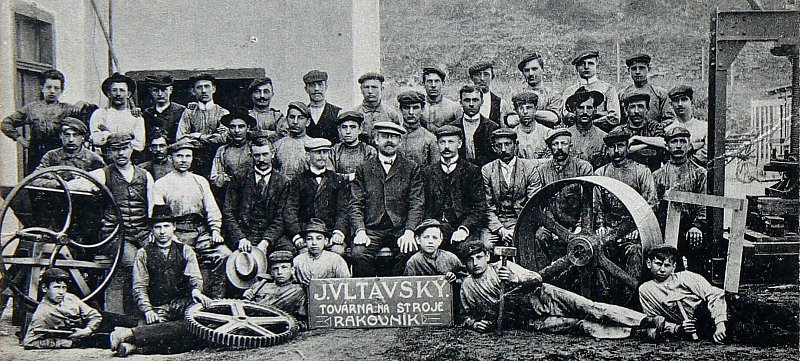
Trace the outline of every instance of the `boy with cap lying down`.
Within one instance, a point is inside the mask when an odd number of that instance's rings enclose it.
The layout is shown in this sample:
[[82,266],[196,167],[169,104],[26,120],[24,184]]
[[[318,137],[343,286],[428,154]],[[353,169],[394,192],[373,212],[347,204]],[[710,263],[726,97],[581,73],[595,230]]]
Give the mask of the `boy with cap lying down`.
[[653,280],[647,281],[639,287],[639,296],[643,311],[650,316],[665,317],[669,323],[673,322],[678,323],[665,334],[680,337],[691,335],[706,339],[710,338],[719,343],[730,340],[740,343],[762,346],[768,345],[797,344],[798,338],[798,314],[783,306],[767,304],[761,301],[730,293],[713,286],[699,274],[689,271],[675,272],[676,262],[681,259],[676,248],[669,245],[661,245],[650,250],[646,256],[646,265],[653,276]]
[[273,306],[293,315],[301,325],[301,330],[305,330],[307,318],[306,299],[306,295],[305,288],[301,285],[293,282],[293,274],[295,271],[293,264],[293,254],[289,251],[275,251],[269,255],[268,260],[269,266],[269,270],[272,280],[264,279],[257,282],[242,294],[245,299],[265,305]]
[[442,242],[442,224],[438,221],[434,219],[426,219],[414,229],[416,242],[419,246],[419,251],[416,253],[407,261],[404,274],[407,276],[421,276],[444,275],[446,280],[451,283],[455,282],[460,278],[467,276],[462,263],[456,255],[448,251],[439,248]]
[[600,339],[615,339],[631,337],[635,330],[654,329],[657,334],[668,328],[677,326],[665,322],[664,316],[648,316],[642,313],[619,306],[591,301],[584,297],[549,284],[543,283],[540,275],[536,272],[528,270],[510,261],[504,267],[501,262],[489,263],[490,255],[481,241],[470,241],[461,247],[461,258],[470,274],[462,283],[460,295],[464,314],[463,326],[481,332],[489,332],[496,327],[502,290],[501,283],[506,282],[504,323],[510,327],[525,328],[543,332],[561,333],[572,332],[588,335]]

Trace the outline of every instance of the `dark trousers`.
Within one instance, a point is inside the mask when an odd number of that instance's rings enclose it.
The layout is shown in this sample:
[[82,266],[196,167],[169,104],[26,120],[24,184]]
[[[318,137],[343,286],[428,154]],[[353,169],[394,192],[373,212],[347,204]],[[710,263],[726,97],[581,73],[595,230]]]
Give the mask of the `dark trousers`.
[[[352,268],[353,277],[398,276],[403,274],[407,261],[413,253],[403,254],[401,253],[397,244],[397,240],[403,234],[404,229],[398,227],[394,227],[388,215],[384,215],[383,219],[376,227],[366,229],[367,236],[372,240],[370,246],[360,245],[353,245],[349,258]],[[392,256],[378,258],[379,251],[385,247],[391,248]]]
[[[764,300],[753,297],[730,293],[726,292],[725,299],[727,304],[728,318],[726,325],[728,339],[734,343],[757,346],[796,345],[798,341],[798,335],[800,326],[797,314],[789,308],[779,304],[771,304]],[[711,339],[715,330],[715,324],[707,308],[707,304],[703,303],[696,310],[694,315],[697,323],[698,336],[705,339]]]

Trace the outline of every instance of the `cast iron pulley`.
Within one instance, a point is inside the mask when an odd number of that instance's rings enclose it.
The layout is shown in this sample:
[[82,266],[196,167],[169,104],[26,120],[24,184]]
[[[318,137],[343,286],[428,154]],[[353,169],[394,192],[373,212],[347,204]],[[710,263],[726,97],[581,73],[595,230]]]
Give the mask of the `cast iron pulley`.
[[201,304],[195,304],[187,308],[185,315],[189,329],[194,335],[212,343],[235,348],[253,348],[277,345],[288,341],[294,338],[299,330],[299,326],[297,322],[292,316],[276,307],[258,304],[250,301],[234,299],[218,299],[211,301],[210,305],[204,308]]

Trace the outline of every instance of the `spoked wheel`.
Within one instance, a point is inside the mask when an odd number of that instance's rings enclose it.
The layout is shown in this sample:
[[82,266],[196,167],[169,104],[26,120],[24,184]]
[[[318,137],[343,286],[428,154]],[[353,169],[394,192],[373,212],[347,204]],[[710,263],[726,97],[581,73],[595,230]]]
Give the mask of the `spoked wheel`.
[[[629,289],[627,297],[610,299],[607,301],[621,304],[629,303],[639,284],[638,276],[627,273],[625,260],[612,261],[611,251],[617,240],[627,237],[637,231],[643,254],[655,245],[663,243],[659,224],[650,206],[634,189],[615,179],[598,176],[588,176],[566,179],[552,183],[534,194],[520,214],[515,230],[515,244],[519,247],[518,260],[523,267],[538,271],[546,282],[575,291],[594,300],[598,289],[607,293],[605,281],[611,279]],[[633,222],[609,230],[603,235],[597,235],[595,210],[593,204],[596,191],[605,190],[614,196],[622,203]],[[580,211],[572,224],[561,220],[554,211],[554,204],[562,191],[574,192],[573,197],[568,201],[581,203],[571,205]],[[558,200],[564,202],[563,197]]]
[[294,318],[287,313],[275,307],[258,304],[250,301],[231,299],[213,300],[210,306],[205,308],[200,304],[195,304],[187,308],[185,315],[190,331],[196,336],[216,344],[236,348],[253,348],[277,345],[288,341],[294,338],[299,330],[299,326]]
[[[0,270],[3,282],[2,288],[7,287],[32,306],[38,304],[37,296],[39,277],[43,270],[54,267],[66,270],[71,276],[76,289],[72,290],[86,302],[101,293],[110,280],[122,254],[122,242],[112,242],[123,230],[121,213],[109,189],[95,180],[85,171],[70,166],[57,166],[38,171],[24,178],[9,194],[0,211],[0,229],[3,235],[10,235],[9,240],[4,239],[0,245]],[[6,231],[5,226],[15,223],[7,220],[12,204],[19,204],[20,199],[30,195],[32,212],[39,213],[38,224],[11,232]],[[110,207],[116,215],[116,224],[99,240],[97,230],[85,225],[96,221],[105,207]],[[65,179],[82,178],[87,180],[100,190],[99,194],[69,190]],[[59,220],[63,215],[63,221],[58,227]]]

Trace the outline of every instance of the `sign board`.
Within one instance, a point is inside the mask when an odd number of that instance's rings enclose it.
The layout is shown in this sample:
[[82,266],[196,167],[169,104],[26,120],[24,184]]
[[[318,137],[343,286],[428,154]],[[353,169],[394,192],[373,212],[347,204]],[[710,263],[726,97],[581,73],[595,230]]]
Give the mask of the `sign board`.
[[345,278],[331,279],[314,279],[310,281],[308,293],[308,303],[309,326],[313,328],[375,328],[396,327],[453,326],[453,292],[451,284],[445,280],[443,276],[417,276],[412,277]]

